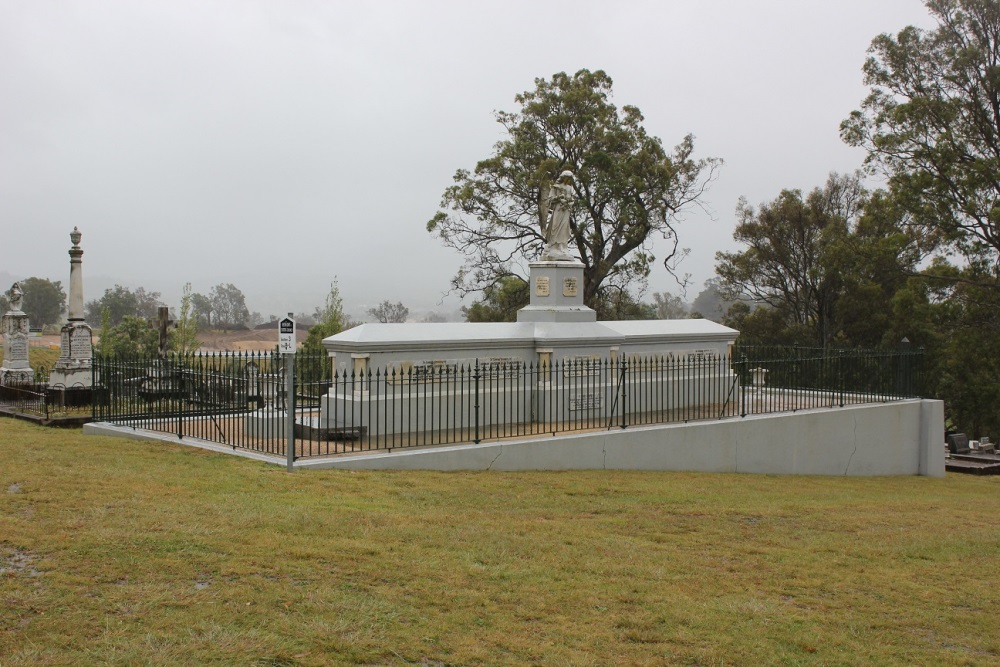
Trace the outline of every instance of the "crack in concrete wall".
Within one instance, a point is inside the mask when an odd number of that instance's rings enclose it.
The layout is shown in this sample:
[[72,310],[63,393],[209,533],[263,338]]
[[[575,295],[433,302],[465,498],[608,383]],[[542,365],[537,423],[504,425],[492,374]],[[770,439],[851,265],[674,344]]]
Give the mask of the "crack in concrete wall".
[[734,472],[738,473],[740,472],[739,465],[739,451],[740,445],[739,436],[739,432],[738,428],[735,432],[733,437],[734,441]]
[[850,467],[854,456],[857,452],[858,448],[858,440],[857,435],[858,423],[857,414],[853,415],[854,425],[853,431],[854,445],[853,450],[850,456],[845,469],[844,474],[845,478],[849,473]]

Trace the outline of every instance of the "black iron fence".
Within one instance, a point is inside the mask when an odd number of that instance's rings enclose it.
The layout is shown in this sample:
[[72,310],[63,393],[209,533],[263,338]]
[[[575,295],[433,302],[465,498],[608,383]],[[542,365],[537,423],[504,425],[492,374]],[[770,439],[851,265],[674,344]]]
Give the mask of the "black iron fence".
[[35,383],[0,386],[0,411],[17,415],[22,415],[43,423],[78,424],[87,421],[92,412],[92,391],[89,387],[79,386],[66,387],[49,385],[43,382],[37,382],[37,375]]
[[0,405],[10,411],[47,419],[49,415],[49,403],[47,399],[46,386],[39,384],[27,384],[0,386]]
[[727,355],[703,352],[558,360],[553,363],[528,363],[507,359],[499,361],[399,363],[379,368],[334,372],[326,353],[299,352],[294,359],[295,380],[290,388],[285,381],[287,358],[271,352],[244,352],[149,358],[95,357],[93,420],[200,439],[286,458],[291,440],[294,458],[376,450],[483,441],[642,425],[682,422],[889,401],[919,396],[921,352],[790,348],[738,345]]

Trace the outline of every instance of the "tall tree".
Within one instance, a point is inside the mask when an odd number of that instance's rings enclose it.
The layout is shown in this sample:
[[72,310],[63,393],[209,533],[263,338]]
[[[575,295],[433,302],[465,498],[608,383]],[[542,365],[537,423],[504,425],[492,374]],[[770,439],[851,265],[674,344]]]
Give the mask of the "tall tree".
[[603,321],[644,320],[657,319],[656,306],[640,301],[631,290],[623,288],[609,288],[602,291],[594,301],[593,307],[597,314],[597,318]]
[[937,332],[940,349],[931,362],[935,364],[930,395],[944,397],[946,405],[946,416],[949,428],[966,432],[975,437],[989,435],[995,438],[1000,431],[1000,384],[996,381],[1000,373],[1000,296],[1000,290],[982,287],[983,282],[968,274],[969,270],[964,270],[957,277],[961,279],[951,283],[947,297],[932,304],[931,311]]
[[653,306],[655,310],[655,315],[657,319],[683,319],[688,317],[689,310],[687,305],[680,296],[664,293],[655,292],[652,294],[653,300]]
[[211,298],[205,295],[198,293],[191,294],[191,303],[193,312],[198,324],[207,328],[211,329],[213,325],[213,307]]
[[[733,237],[747,246],[744,251],[716,253],[717,269],[724,290],[764,307],[752,311],[746,304],[734,310],[727,321],[743,330],[752,330],[759,335],[766,332],[779,341],[827,345],[835,341],[868,344],[877,343],[888,323],[872,328],[873,310],[882,309],[900,285],[903,269],[912,269],[917,258],[906,250],[912,247],[907,236],[900,231],[900,216],[881,193],[872,200],[861,184],[861,174],[846,175],[831,174],[824,188],[815,188],[804,200],[799,190],[785,190],[774,200],[755,209],[742,199],[737,210],[739,219]],[[857,337],[849,341],[851,328]]]
[[409,315],[409,309],[400,302],[394,304],[386,300],[377,306],[368,310],[368,314],[375,318],[378,322],[385,323],[402,323],[406,321]]
[[544,192],[563,170],[574,171],[576,202],[570,218],[571,239],[568,248],[584,262],[584,301],[593,307],[602,289],[612,286],[622,289],[643,289],[654,259],[651,242],[659,236],[667,240],[665,265],[671,272],[684,253],[678,243],[677,225],[681,213],[698,202],[722,161],[710,158],[694,160],[694,138],[688,134],[669,154],[657,137],[647,135],[639,108],[624,105],[620,110],[611,103],[612,80],[605,72],[582,70],[573,75],[557,73],[550,80],[536,79],[534,89],[515,96],[519,111],[495,113],[507,137],[496,144],[492,155],[477,164],[473,172],[460,168],[442,198],[441,209],[427,224],[427,230],[464,255],[465,262],[451,284],[462,296],[495,285],[502,277],[522,274],[521,260],[538,258],[544,248],[540,205]]
[[691,317],[702,318],[721,323],[726,313],[736,302],[723,293],[721,280],[716,276],[705,281],[702,291],[698,293],[691,305]]
[[338,281],[334,279],[322,307],[317,307],[314,316],[316,323],[309,328],[308,336],[303,345],[304,350],[322,351],[322,340],[338,333],[345,328],[346,318],[343,309],[343,301],[340,293]]
[[66,306],[66,294],[60,282],[35,277],[31,277],[19,282],[23,293],[23,301],[22,310],[28,315],[29,323],[36,326],[45,326],[58,323]]
[[514,322],[517,318],[517,311],[527,305],[530,300],[528,283],[524,280],[517,276],[509,275],[501,278],[495,283],[486,287],[481,300],[474,302],[469,306],[463,306],[461,310],[467,322]]
[[889,176],[890,188],[910,214],[925,250],[960,253],[986,283],[1000,289],[1000,4],[995,0],[930,0],[925,4],[938,25],[930,31],[908,26],[896,35],[882,34],[872,41],[864,68],[864,80],[871,90],[859,109],[841,124],[843,140],[868,151],[866,165]]
[[246,328],[250,314],[245,302],[245,297],[242,291],[232,284],[220,284],[212,288],[210,295],[211,311],[214,316],[214,327],[225,329],[236,328]]
[[197,321],[193,311],[192,302],[192,288],[190,283],[186,283],[183,288],[181,303],[174,329],[169,334],[169,346],[172,351],[182,355],[198,350],[200,345],[197,335]]
[[158,308],[162,305],[159,292],[147,292],[142,286],[133,291],[128,288],[117,284],[112,288],[106,289],[101,298],[87,303],[85,307],[85,316],[88,321],[97,323],[103,320],[103,311],[108,310],[110,321],[110,326],[116,326],[127,316],[151,319],[156,319]]
[[157,329],[146,319],[126,314],[117,325],[110,325],[107,317],[103,320],[98,346],[99,354],[109,356],[135,356],[152,357],[157,355],[159,350],[159,335]]

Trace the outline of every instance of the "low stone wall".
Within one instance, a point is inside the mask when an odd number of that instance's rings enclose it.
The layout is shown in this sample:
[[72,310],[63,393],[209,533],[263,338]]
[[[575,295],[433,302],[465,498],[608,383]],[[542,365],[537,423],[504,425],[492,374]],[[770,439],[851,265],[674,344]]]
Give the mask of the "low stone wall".
[[944,475],[944,418],[942,401],[917,399],[889,403],[819,409],[708,422],[651,426],[523,440],[393,451],[296,462],[296,467],[362,469],[512,470],[616,469],[782,474],[873,476],[878,475]]

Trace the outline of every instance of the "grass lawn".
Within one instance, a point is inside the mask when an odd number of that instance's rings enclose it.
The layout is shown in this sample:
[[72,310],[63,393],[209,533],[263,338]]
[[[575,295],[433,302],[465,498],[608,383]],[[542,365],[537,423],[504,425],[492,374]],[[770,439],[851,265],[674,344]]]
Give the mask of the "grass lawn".
[[[52,369],[59,356],[59,350],[46,347],[42,347],[30,346],[28,350],[29,360],[29,364],[37,373],[40,369],[44,369],[47,375]],[[4,357],[4,348],[2,342],[2,336],[0,336],[0,364],[2,364]]]
[[0,418],[0,665],[675,665],[1000,665],[1000,516],[1000,478],[824,478],[636,472],[480,473],[297,471],[170,445],[99,438]]

